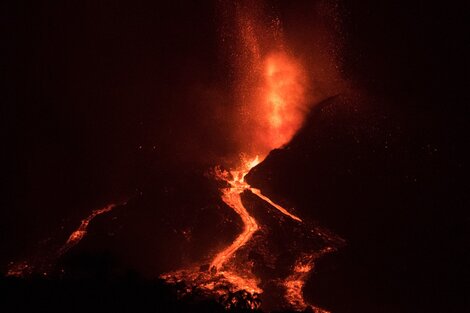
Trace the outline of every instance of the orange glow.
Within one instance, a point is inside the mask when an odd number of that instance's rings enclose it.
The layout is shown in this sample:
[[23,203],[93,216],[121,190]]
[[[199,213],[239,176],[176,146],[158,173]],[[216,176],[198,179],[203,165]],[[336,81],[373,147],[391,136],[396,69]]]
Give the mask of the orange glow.
[[235,123],[233,128],[234,134],[242,152],[250,157],[259,156],[261,160],[265,158],[271,150],[281,147],[288,143],[302,125],[311,104],[307,91],[308,81],[307,73],[300,59],[291,52],[284,41],[279,20],[273,19],[267,24],[259,6],[252,4],[251,6],[240,8],[237,12],[237,47],[233,59],[235,76],[234,95],[236,110],[233,119]]
[[294,309],[299,310],[303,310],[309,306],[304,299],[302,291],[306,279],[308,274],[312,269],[314,265],[314,255],[305,255],[297,261],[294,267],[293,272],[289,277],[285,280],[284,285],[286,289],[286,293],[285,295],[286,299]]
[[238,135],[243,142],[244,152],[251,156],[258,155],[263,160],[271,150],[281,147],[288,143],[303,124],[308,107],[306,88],[307,79],[300,62],[283,50],[276,49],[275,51],[263,57],[256,57],[251,60],[252,68],[240,78],[240,88],[244,93],[240,96],[241,110],[242,108],[240,125],[242,125]]
[[307,303],[303,297],[303,288],[310,272],[313,268],[316,260],[324,255],[333,251],[333,247],[327,247],[315,253],[305,254],[296,261],[291,275],[287,277],[283,284],[286,290],[285,298],[294,310],[302,311],[309,307],[311,307],[315,313],[329,313],[329,311],[316,307],[311,304]]
[[301,126],[304,120],[305,110],[301,109],[305,106],[305,78],[300,65],[293,59],[284,52],[278,52],[268,56],[264,62],[264,87],[262,107],[263,114],[260,116],[265,116],[268,127],[263,129],[265,144],[270,150],[281,147],[289,141]]

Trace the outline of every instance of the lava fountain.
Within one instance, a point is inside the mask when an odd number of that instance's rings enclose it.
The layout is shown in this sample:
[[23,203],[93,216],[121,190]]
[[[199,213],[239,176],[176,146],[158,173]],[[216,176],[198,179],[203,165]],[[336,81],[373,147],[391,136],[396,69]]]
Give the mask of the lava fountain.
[[[261,21],[266,20],[257,6],[237,4],[235,8],[236,33],[232,38],[235,43],[234,69],[236,78],[234,89],[237,109],[233,119],[235,137],[238,139],[239,153],[243,156],[231,170],[223,170],[218,166],[214,172],[215,178],[225,183],[227,187],[221,188],[221,200],[238,214],[243,223],[243,229],[230,245],[215,254],[207,271],[202,271],[198,266],[161,275],[169,283],[184,283],[189,291],[195,289],[206,291],[210,295],[222,296],[228,292],[244,291],[253,294],[263,293],[260,287],[260,279],[252,273],[250,263],[243,264],[236,257],[240,250],[246,247],[260,227],[257,221],[245,206],[242,200],[242,193],[250,192],[296,223],[303,223],[302,219],[270,199],[259,190],[249,185],[244,179],[250,170],[264,160],[271,150],[281,148],[289,142],[302,125],[309,107],[307,74],[300,61],[294,57],[287,48],[283,39],[279,19],[273,19],[266,25]],[[316,227],[313,231],[324,240],[326,246],[318,251],[303,253],[294,266],[291,274],[280,283],[285,289],[285,301],[292,309],[303,310],[309,306],[317,312],[326,312],[311,305],[303,299],[302,288],[317,258],[336,249],[340,238]],[[251,308],[257,308],[260,302],[251,302]]]

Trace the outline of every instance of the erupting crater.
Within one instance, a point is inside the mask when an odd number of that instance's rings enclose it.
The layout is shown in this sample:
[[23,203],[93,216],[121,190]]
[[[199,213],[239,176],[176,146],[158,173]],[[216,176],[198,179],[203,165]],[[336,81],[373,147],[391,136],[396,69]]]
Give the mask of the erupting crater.
[[[234,132],[239,141],[241,164],[229,170],[223,170],[217,166],[214,172],[215,179],[222,181],[227,185],[221,189],[221,200],[237,213],[243,224],[241,232],[231,243],[212,257],[209,266],[198,266],[160,275],[169,283],[184,285],[183,295],[197,290],[205,292],[209,296],[226,298],[228,294],[239,292],[253,296],[244,298],[250,308],[257,308],[260,304],[258,296],[265,293],[264,286],[283,290],[283,301],[276,300],[283,307],[298,310],[303,310],[310,306],[315,312],[327,312],[310,304],[304,299],[302,289],[316,259],[337,249],[343,241],[337,236],[327,231],[304,222],[301,218],[282,206],[274,202],[259,189],[251,186],[245,179],[250,170],[264,160],[272,149],[281,148],[289,142],[302,125],[313,101],[307,96],[308,82],[306,72],[301,63],[286,47],[278,19],[273,19],[271,25],[264,25],[265,18],[258,8],[250,6],[238,6],[235,14],[236,28],[235,41],[238,48],[234,62],[237,82],[234,88],[238,111],[233,120]],[[267,272],[276,272],[276,260],[279,256],[268,256],[269,252],[257,252],[262,245],[266,251],[276,245],[266,241],[272,225],[265,221],[258,221],[247,207],[243,197],[248,193],[256,197],[255,207],[267,206],[275,209],[277,213],[268,218],[276,220],[275,224],[283,224],[286,218],[297,233],[307,233],[303,237],[309,247],[302,251],[296,251],[295,258],[289,275],[258,275],[256,268],[265,268]],[[249,256],[254,254],[262,254],[261,259],[270,259],[269,266]]]

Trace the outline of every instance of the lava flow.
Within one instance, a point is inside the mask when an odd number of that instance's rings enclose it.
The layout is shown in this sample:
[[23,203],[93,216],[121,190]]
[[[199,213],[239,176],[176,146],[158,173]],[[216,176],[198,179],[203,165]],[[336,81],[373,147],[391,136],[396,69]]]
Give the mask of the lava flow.
[[211,263],[211,269],[222,275],[237,289],[241,289],[253,292],[263,292],[256,284],[256,280],[252,278],[246,279],[242,276],[235,274],[235,269],[229,270],[224,269],[224,265],[234,253],[246,244],[252,237],[259,227],[254,217],[250,215],[248,211],[242,203],[241,194],[247,190],[251,191],[263,200],[267,202],[284,214],[297,221],[302,222],[300,218],[290,213],[285,209],[273,202],[261,193],[259,189],[253,188],[245,181],[245,177],[252,168],[261,162],[257,156],[253,160],[244,162],[240,170],[227,171],[216,170],[216,177],[228,183],[230,187],[222,189],[222,200],[238,214],[242,220],[244,227],[242,233],[235,239],[231,245],[217,254]]
[[93,210],[91,214],[86,218],[82,220],[80,225],[78,229],[72,232],[65,244],[61,248],[58,253],[61,255],[80,242],[86,234],[89,223],[97,216],[110,211],[117,205],[114,204],[110,204],[100,209]]
[[54,265],[57,259],[64,255],[69,250],[79,243],[87,233],[87,229],[91,221],[97,216],[108,212],[115,208],[116,204],[109,204],[102,208],[93,210],[91,214],[81,221],[80,226],[70,234],[66,242],[53,254],[36,257],[39,261],[29,261],[11,262],[5,276],[16,277],[23,277],[39,271],[42,275],[47,276],[50,270],[49,268]]
[[[185,283],[187,292],[194,290],[204,291],[211,295],[224,296],[228,292],[246,291],[254,295],[264,292],[259,286],[260,280],[251,273],[249,264],[240,264],[235,258],[235,254],[247,244],[260,227],[257,222],[244,205],[242,199],[242,193],[249,191],[283,214],[289,217],[297,223],[303,223],[302,219],[287,210],[262,194],[260,190],[252,187],[245,181],[245,177],[253,167],[261,162],[256,156],[253,160],[245,161],[239,169],[230,171],[221,170],[218,166],[215,171],[215,178],[225,182],[228,186],[222,189],[221,199],[239,215],[243,223],[243,230],[228,247],[216,254],[211,263],[208,271],[202,271],[197,267],[164,274],[161,277],[170,283]],[[310,231],[313,232],[325,242],[326,246],[318,251],[310,252],[304,252],[293,267],[292,274],[279,283],[284,287],[285,293],[284,298],[290,307],[297,310],[303,310],[310,306],[317,313],[327,313],[327,312],[308,303],[304,299],[302,290],[309,273],[313,268],[316,260],[326,254],[333,252],[343,240],[337,236],[319,227],[312,227]],[[260,302],[251,302],[251,309],[259,307]]]
[[244,205],[241,198],[241,194],[246,191],[250,191],[264,201],[268,203],[285,215],[298,222],[303,222],[300,218],[290,213],[284,208],[263,195],[259,189],[253,188],[245,181],[245,177],[251,169],[261,162],[257,156],[253,160],[245,161],[239,169],[230,171],[221,170],[217,167],[215,173],[216,178],[227,183],[228,187],[222,189],[222,200],[239,215],[243,223],[243,230],[231,244],[215,256],[210,265],[210,273],[201,273],[198,269],[186,270],[168,273],[161,276],[170,283],[180,282],[184,281],[194,287],[208,291],[214,291],[216,294],[223,295],[223,291],[219,292],[218,289],[223,289],[227,287],[233,291],[245,290],[253,294],[260,293],[263,291],[258,285],[259,283],[258,279],[250,273],[239,268],[238,265],[230,262],[235,253],[251,240],[253,234],[260,228],[256,220],[248,211]]
[[258,158],[256,158],[252,161],[247,163],[242,170],[232,171],[230,173],[226,171],[216,171],[218,178],[228,183],[230,187],[223,190],[222,196],[222,200],[236,212],[242,219],[244,226],[244,230],[229,247],[219,253],[214,259],[211,264],[211,268],[214,268],[219,271],[225,262],[231,256],[242,246],[249,241],[253,234],[257,231],[259,227],[255,219],[251,216],[243,205],[240,194],[246,190],[250,189],[250,185],[245,182],[244,178],[251,168],[258,164]]

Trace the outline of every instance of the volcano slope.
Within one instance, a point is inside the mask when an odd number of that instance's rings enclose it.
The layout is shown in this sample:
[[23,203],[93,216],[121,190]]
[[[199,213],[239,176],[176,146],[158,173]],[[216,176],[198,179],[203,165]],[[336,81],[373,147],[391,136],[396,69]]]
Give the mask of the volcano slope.
[[457,159],[452,158],[452,143],[448,141],[436,119],[410,110],[403,113],[404,104],[397,110],[384,99],[345,93],[320,105],[312,112],[306,125],[284,149],[273,151],[264,162],[252,170],[246,178],[253,187],[259,188],[274,201],[288,200],[290,206],[297,208],[298,214],[328,228],[346,240],[346,246],[318,260],[304,290],[306,299],[332,312],[433,312],[437,311],[458,312],[466,304],[459,283],[462,273],[466,272],[464,247],[468,246],[462,198],[462,176]]

